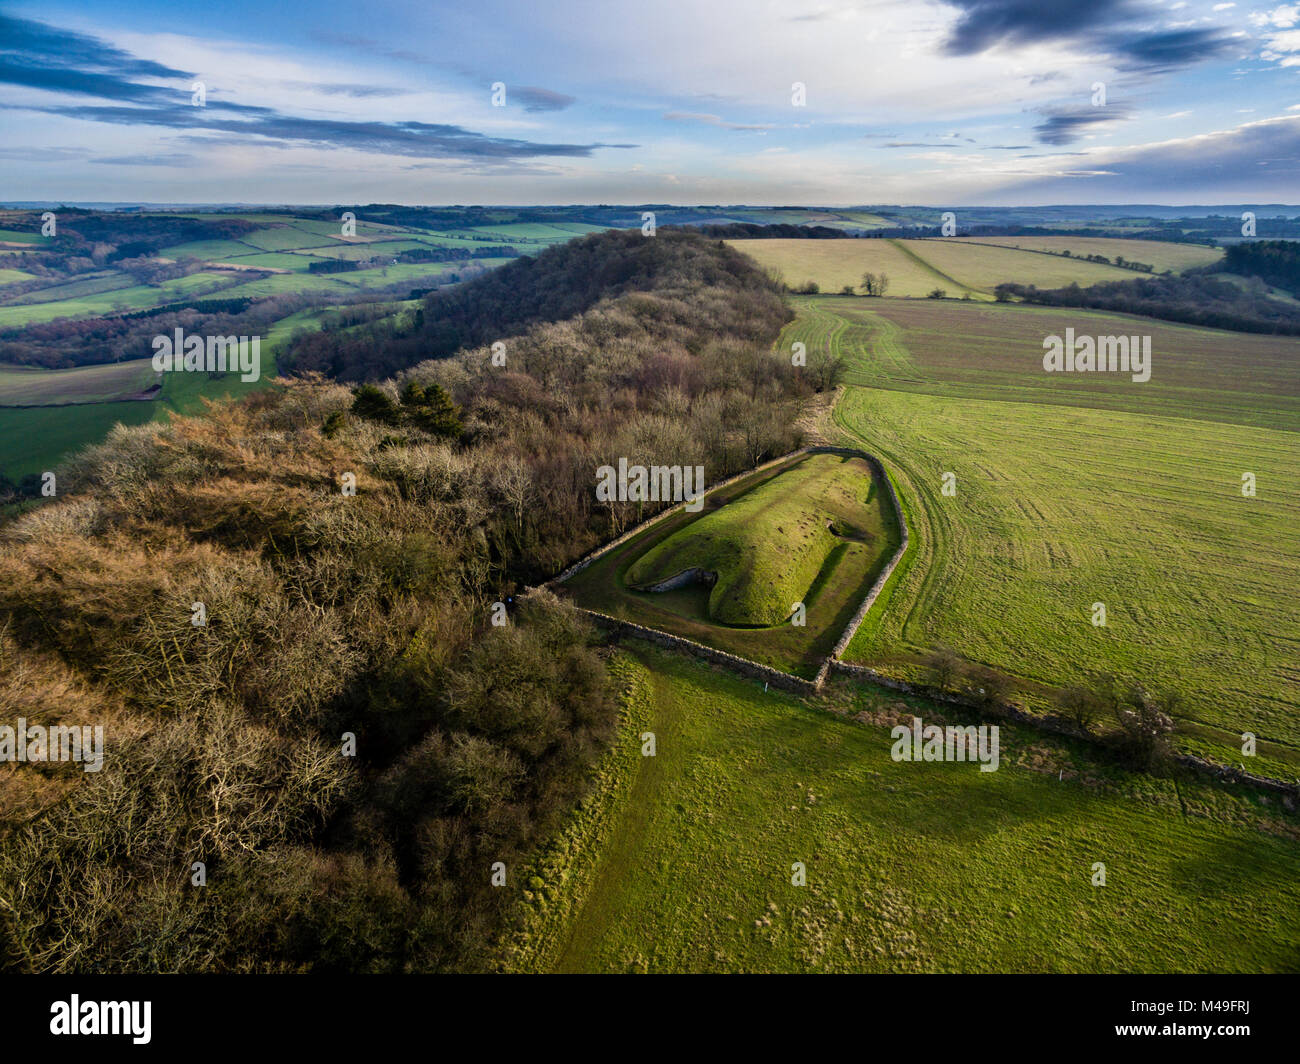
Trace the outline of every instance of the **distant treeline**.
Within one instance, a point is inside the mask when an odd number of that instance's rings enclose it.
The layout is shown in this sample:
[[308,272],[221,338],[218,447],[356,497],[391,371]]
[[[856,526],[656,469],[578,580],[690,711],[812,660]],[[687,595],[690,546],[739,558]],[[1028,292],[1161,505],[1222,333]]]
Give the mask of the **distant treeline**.
[[840,229],[817,225],[807,226],[792,224],[781,224],[733,223],[729,224],[714,224],[692,227],[709,237],[717,239],[837,239],[853,237],[853,233]]
[[[916,239],[945,237],[941,226],[922,225],[867,227],[844,229],[818,225],[731,223],[684,227],[697,229],[712,238],[735,240],[744,239]],[[1215,244],[1213,237],[1207,234],[1186,234],[1179,228],[1163,226],[1149,231],[1118,232],[1114,229],[1090,228],[1059,228],[1017,225],[985,225],[956,227],[954,235],[960,237],[1063,236],[1114,238],[1208,244]],[[1140,269],[1141,264],[1129,263],[1128,268]]]
[[1203,274],[1150,276],[1130,281],[1106,282],[1086,287],[1075,285],[1053,289],[1040,289],[1035,286],[1010,283],[996,286],[996,298],[1002,302],[1017,296],[1026,302],[1051,306],[1082,307],[1143,315],[1166,320],[1237,331],[1300,336],[1300,309],[1269,298],[1259,283],[1253,288]]
[[121,315],[121,318],[128,321],[156,317],[166,314],[174,314],[186,310],[205,315],[240,315],[256,301],[250,297],[234,297],[226,299],[201,300],[168,304]]
[[328,259],[312,262],[308,268],[311,274],[329,274],[355,271],[395,262],[400,264],[409,263],[444,262],[461,261],[485,258],[516,258],[521,254],[516,247],[508,245],[491,245],[480,248],[468,249],[456,247],[432,247],[416,248],[394,253],[384,253],[369,259]]

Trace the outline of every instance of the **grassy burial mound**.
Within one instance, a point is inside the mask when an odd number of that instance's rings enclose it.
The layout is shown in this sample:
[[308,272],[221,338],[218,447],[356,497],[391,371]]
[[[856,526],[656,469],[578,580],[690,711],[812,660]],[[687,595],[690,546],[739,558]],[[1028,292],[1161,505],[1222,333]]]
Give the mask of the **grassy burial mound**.
[[[901,541],[893,506],[864,458],[814,453],[798,457],[709,492],[702,513],[675,512],[610,551],[565,581],[563,588],[581,606],[670,633],[806,677],[813,676]],[[804,625],[786,623],[797,601],[805,605]],[[672,579],[695,570],[718,574],[716,579]]]
[[862,459],[816,454],[798,471],[764,483],[723,508],[707,514],[668,537],[637,560],[628,571],[628,584],[640,590],[652,590],[697,576],[710,587],[707,612],[711,621],[732,626],[769,626],[785,622],[813,588],[823,571],[841,555],[869,554],[884,541],[883,529],[873,526],[865,501],[872,486],[870,466]]

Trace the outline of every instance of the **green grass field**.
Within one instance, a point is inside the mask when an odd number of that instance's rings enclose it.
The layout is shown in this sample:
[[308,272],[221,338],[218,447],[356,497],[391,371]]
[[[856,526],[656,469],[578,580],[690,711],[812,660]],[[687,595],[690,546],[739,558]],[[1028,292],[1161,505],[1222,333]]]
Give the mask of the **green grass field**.
[[0,229],[0,241],[13,243],[32,244],[39,244],[44,238],[37,232],[22,231],[6,229]]
[[[999,771],[982,773],[972,764],[893,762],[889,726],[914,714],[941,724],[936,707],[870,689],[833,686],[825,700],[841,717],[681,657],[633,643],[618,655],[616,670],[631,703],[609,766],[572,826],[519,875],[521,932],[511,944],[511,967],[568,972],[1101,972],[1296,971],[1300,966],[1300,865],[1293,818],[1277,820],[1273,809],[1200,783],[1123,777],[1032,731],[1003,727]],[[644,731],[656,734],[656,756],[639,756]],[[793,863],[806,866],[806,886],[791,885]],[[1105,864],[1106,886],[1092,886],[1094,863]]]
[[878,513],[868,508],[866,499],[873,486],[871,469],[865,461],[817,454],[794,470],[761,484],[727,505],[689,523],[641,555],[626,572],[628,585],[642,589],[669,580],[686,570],[697,569],[717,575],[708,597],[707,615],[711,621],[732,626],[772,626],[786,622],[817,581],[833,553],[862,554],[869,565],[888,540]]
[[[958,397],[1090,407],[1179,416],[1272,428],[1300,428],[1300,339],[1227,332],[1096,311],[1033,307],[1020,304],[980,305],[955,301],[795,297],[798,316],[781,337],[782,349],[799,340],[810,350],[830,350],[845,358],[845,383]],[[1042,369],[1045,336],[1062,335],[1072,326],[1078,334],[1151,336],[1152,378],[1136,385],[1129,375],[1106,373],[1047,374]]]
[[1077,259],[952,240],[928,239],[899,241],[907,249],[925,261],[928,266],[959,282],[964,288],[983,295],[991,295],[998,284],[1012,282],[1036,285],[1041,288],[1059,287],[1075,282],[1083,286],[1109,281],[1128,281],[1138,275],[1120,268]]
[[153,417],[156,404],[148,401],[84,404],[56,407],[0,407],[0,471],[15,481],[26,475],[54,469],[64,457],[84,447],[101,441],[115,424],[140,425]]
[[[915,557],[900,576],[886,607],[854,638],[846,657],[913,674],[918,654],[936,642],[947,642],[965,657],[1005,670],[1044,692],[1102,670],[1185,694],[1184,717],[1214,729],[1215,756],[1235,764],[1241,757],[1230,737],[1247,730],[1284,745],[1272,763],[1274,774],[1296,776],[1295,748],[1300,745],[1300,619],[1292,603],[1300,575],[1300,544],[1293,532],[1300,492],[1292,472],[1300,462],[1300,389],[1300,341],[1244,336],[1095,314],[1038,313],[1036,308],[880,301],[832,300],[808,299],[788,335],[831,345],[848,361],[850,385],[834,414],[846,437],[883,458],[902,492],[916,540]],[[1158,337],[1152,380],[1144,384],[1092,381],[1041,372],[1041,337],[1069,318],[1080,331],[1148,330]],[[1256,475],[1257,496],[1242,497],[1242,473]],[[1106,627],[1091,624],[1094,602],[1106,604]],[[955,473],[956,495],[943,495],[943,473]]]
[[[562,587],[579,605],[672,633],[804,676],[813,676],[862,601],[876,575],[895,551],[900,538],[891,507],[861,459],[813,454],[787,462],[708,493],[702,512],[670,515],[568,579]],[[716,563],[729,571],[712,591],[699,584],[663,592],[637,591],[630,571],[643,556],[664,571],[652,579],[668,578],[682,569]],[[835,537],[824,528],[827,520],[839,521],[862,541]],[[783,622],[796,602],[804,602],[806,625],[799,626]],[[748,555],[735,559],[712,555],[719,545],[746,550]],[[715,597],[728,600],[719,620],[710,603]],[[734,627],[735,623],[765,623],[766,627]],[[801,500],[820,499],[815,506]]]

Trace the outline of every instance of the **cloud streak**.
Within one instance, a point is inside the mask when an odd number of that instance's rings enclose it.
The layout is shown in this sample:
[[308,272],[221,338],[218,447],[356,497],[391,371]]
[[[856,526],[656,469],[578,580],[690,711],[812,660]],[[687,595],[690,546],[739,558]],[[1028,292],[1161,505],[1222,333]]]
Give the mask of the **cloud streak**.
[[[136,57],[92,37],[62,30],[37,22],[0,16],[0,29],[7,43],[0,50],[0,83],[62,95],[91,97],[111,103],[57,104],[3,104],[0,109],[19,109],[108,125],[157,127],[190,132],[209,131],[262,144],[269,140],[395,156],[434,159],[511,160],[547,157],[588,157],[598,148],[631,147],[625,144],[541,142],[478,133],[455,124],[408,121],[388,122],[302,117],[259,106],[209,100],[206,106],[196,107],[190,101],[192,74]],[[527,86],[514,90],[528,112],[558,111],[570,106],[576,98],[535,86]],[[394,91],[338,82],[312,86],[323,94],[361,97],[394,95]],[[139,77],[181,81],[175,88],[132,80]],[[179,156],[139,156],[174,160],[160,165],[178,165]]]

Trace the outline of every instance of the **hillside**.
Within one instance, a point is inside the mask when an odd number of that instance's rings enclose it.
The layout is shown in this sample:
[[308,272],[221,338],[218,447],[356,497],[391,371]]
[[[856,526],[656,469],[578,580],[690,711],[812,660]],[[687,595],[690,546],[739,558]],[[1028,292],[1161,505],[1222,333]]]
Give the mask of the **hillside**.
[[651,290],[685,299],[716,289],[731,293],[733,304],[718,309],[726,318],[728,331],[750,338],[761,333],[771,313],[772,296],[764,296],[764,305],[752,305],[757,327],[747,329],[747,306],[733,302],[743,291],[749,301],[772,287],[750,261],[725,246],[676,229],[645,238],[638,230],[607,232],[574,239],[546,250],[532,258],[523,258],[465,284],[426,295],[419,316],[410,329],[394,329],[384,323],[345,333],[326,332],[300,338],[287,355],[284,367],[295,373],[319,371],[341,380],[361,380],[387,377],[426,359],[442,357],[459,349],[504,341],[538,322],[577,318],[602,299]]
[[[633,508],[596,509],[593,470],[610,455],[690,453],[721,470],[790,449],[795,398],[807,389],[770,349],[787,311],[759,273],[729,270],[734,256],[695,236],[669,243],[661,274],[640,262],[643,290],[599,300],[580,320],[539,325],[514,341],[509,368],[493,367],[483,350],[432,363],[365,393],[311,378],[168,423],[121,428],[59,469],[59,498],[0,528],[0,709],[5,717],[53,715],[107,726],[103,771],[20,763],[0,776],[0,964],[13,971],[447,971],[486,967],[502,913],[519,899],[520,881],[494,891],[485,872],[497,860],[511,868],[579,798],[614,725],[614,705],[586,623],[550,594],[517,595],[520,587],[580,556]],[[673,281],[675,254],[701,262],[717,254],[716,286],[684,290]],[[756,428],[746,443],[716,429],[749,418]],[[729,333],[725,307],[745,319],[740,335]],[[494,603],[509,603],[508,624],[493,625]]]

